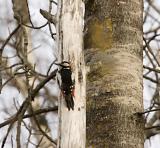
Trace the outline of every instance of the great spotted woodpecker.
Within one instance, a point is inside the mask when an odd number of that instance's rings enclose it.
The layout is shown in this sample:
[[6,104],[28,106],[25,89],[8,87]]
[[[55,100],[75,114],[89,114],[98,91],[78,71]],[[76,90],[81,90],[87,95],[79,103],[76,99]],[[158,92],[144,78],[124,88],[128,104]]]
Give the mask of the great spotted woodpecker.
[[65,61],[64,61],[60,64],[58,65],[62,67],[61,68],[59,72],[61,76],[61,90],[63,95],[65,99],[68,110],[72,109],[73,111],[74,109],[74,99],[73,101],[74,93],[74,83],[72,79],[72,72],[71,67],[69,62]]

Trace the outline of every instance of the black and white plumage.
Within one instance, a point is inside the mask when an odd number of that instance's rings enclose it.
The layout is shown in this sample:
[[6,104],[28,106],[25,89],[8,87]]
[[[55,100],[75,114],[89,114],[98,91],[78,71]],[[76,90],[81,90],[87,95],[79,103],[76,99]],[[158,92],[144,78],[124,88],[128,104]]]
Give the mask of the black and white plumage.
[[74,99],[73,101],[74,93],[74,83],[72,79],[72,72],[71,67],[69,63],[69,62],[64,61],[60,64],[58,64],[62,67],[61,68],[59,72],[61,76],[61,90],[63,95],[65,99],[68,110],[72,109],[73,111],[74,109]]

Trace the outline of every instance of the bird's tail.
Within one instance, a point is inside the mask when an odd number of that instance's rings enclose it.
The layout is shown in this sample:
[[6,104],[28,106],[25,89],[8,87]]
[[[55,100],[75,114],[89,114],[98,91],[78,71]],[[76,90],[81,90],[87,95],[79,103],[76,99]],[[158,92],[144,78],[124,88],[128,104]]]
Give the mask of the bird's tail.
[[69,94],[65,96],[65,99],[68,110],[70,110],[70,109],[74,110],[74,103],[73,96],[70,94]]

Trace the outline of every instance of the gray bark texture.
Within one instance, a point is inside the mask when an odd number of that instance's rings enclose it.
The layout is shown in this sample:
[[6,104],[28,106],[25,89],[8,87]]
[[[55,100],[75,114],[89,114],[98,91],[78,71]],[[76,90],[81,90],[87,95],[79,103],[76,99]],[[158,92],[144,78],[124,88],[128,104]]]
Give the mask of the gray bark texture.
[[100,0],[86,0],[86,5],[85,28],[86,32],[84,40],[86,65],[88,66],[90,70],[87,77],[87,148],[144,148],[144,122],[142,117],[136,115],[135,113],[143,111],[143,93],[142,52],[142,46],[143,42],[142,35],[143,15],[142,17],[143,7],[143,1],[141,0]]

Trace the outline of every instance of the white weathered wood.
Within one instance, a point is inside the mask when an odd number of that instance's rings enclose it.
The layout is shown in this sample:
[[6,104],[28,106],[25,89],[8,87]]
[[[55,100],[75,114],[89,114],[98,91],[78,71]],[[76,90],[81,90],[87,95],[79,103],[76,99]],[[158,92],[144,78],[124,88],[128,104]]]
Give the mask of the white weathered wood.
[[85,148],[86,130],[86,107],[85,103],[86,91],[85,93],[86,87],[86,79],[85,75],[86,73],[84,61],[83,50],[83,43],[84,11],[84,3],[80,0],[62,0],[60,1],[59,2],[59,14],[58,12],[59,20],[59,24],[57,28],[58,34],[58,39],[59,39],[58,43],[60,59],[62,61],[70,61],[72,65],[73,71],[73,76],[75,80],[75,96],[74,100],[75,104],[74,111],[68,111],[64,99],[61,94],[59,101],[59,137],[58,148]]

